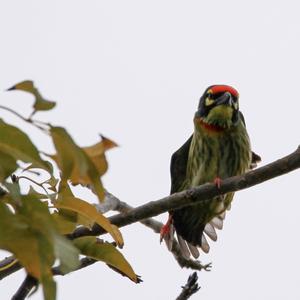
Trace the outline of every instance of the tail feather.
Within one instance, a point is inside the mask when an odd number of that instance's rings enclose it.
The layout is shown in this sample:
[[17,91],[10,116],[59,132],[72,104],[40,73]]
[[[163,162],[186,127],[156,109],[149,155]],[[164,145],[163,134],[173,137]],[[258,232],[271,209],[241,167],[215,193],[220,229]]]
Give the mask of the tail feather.
[[218,217],[214,217],[210,222],[214,227],[220,230],[223,228],[223,221],[222,219]]
[[215,229],[213,225],[209,223],[207,223],[204,229],[204,231],[211,240],[216,241],[217,239],[217,234]]
[[201,241],[201,249],[206,253],[208,253],[210,249],[210,247],[204,234],[202,234]]
[[187,243],[188,247],[190,251],[190,252],[195,259],[196,259],[198,258],[200,254],[198,248],[195,246],[189,243]]
[[186,242],[178,233],[177,236],[177,237],[180,249],[181,249],[181,252],[184,257],[188,259],[190,258],[190,252]]

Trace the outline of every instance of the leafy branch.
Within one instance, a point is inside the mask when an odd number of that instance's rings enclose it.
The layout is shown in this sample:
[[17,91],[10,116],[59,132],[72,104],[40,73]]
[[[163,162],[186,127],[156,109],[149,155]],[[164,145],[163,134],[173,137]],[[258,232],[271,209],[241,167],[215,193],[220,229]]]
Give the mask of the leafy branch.
[[[96,261],[102,261],[137,284],[140,280],[122,254],[115,246],[122,247],[124,242],[121,233],[118,228],[114,225],[92,205],[86,201],[75,196],[70,185],[82,185],[85,189],[88,185],[98,197],[99,202],[103,201],[104,193],[101,177],[107,170],[108,166],[105,155],[106,151],[116,146],[114,142],[102,136],[100,141],[88,147],[79,147],[63,127],[54,126],[48,123],[31,119],[39,111],[46,111],[55,108],[55,102],[44,99],[32,81],[27,80],[13,86],[8,91],[18,90],[32,94],[34,98],[33,110],[28,118],[8,107],[1,105],[0,109],[8,111],[19,118],[43,131],[53,143],[55,150],[55,154],[47,154],[39,150],[23,130],[0,119],[0,236],[0,248],[13,254],[13,258],[9,257],[0,262],[0,279],[23,266],[28,274],[23,285],[15,295],[24,293],[25,289],[29,292],[27,281],[31,283],[35,282],[42,285],[45,300],[54,300],[56,296],[56,284],[52,275],[65,274],[78,269],[81,265],[80,254]],[[66,235],[72,233],[77,226],[85,226],[89,228],[97,222],[116,241],[114,245],[93,237],[83,237],[71,240],[67,239]],[[20,185],[20,180],[26,180],[30,185],[29,191],[24,192]],[[43,192],[39,194],[30,184],[42,188]],[[31,178],[33,174],[39,178],[38,180]],[[43,172],[37,172],[32,169],[42,170]],[[53,268],[56,261],[60,264]],[[59,273],[55,272],[55,268],[59,268]],[[21,176],[16,174],[22,172]]]
[[[139,207],[133,208],[112,195],[108,193],[105,201],[98,205],[100,210],[104,208],[104,211],[113,210],[121,211],[122,212],[109,218],[111,223],[120,227],[126,226],[139,221],[148,227],[152,228],[154,232],[159,233],[162,224],[150,218],[173,209],[195,204],[202,201],[206,201],[220,194],[237,191],[251,187],[300,168],[300,146],[296,151],[276,161],[240,176],[231,177],[223,181],[220,190],[213,184],[206,184],[181,192],[165,197],[159,200],[149,202]],[[88,236],[97,236],[106,233],[100,226],[94,225],[91,230],[85,227],[78,227],[73,233],[67,236],[71,239]],[[176,246],[173,249],[173,253],[178,262],[181,267],[185,267],[197,270],[201,270],[203,267],[199,262],[192,260],[187,260],[181,256]],[[0,270],[0,279],[5,277],[20,269],[15,267],[9,272]],[[7,264],[11,263],[11,259],[7,259]],[[0,266],[4,264],[4,261],[1,261]]]
[[[206,184],[147,203],[135,209],[104,191],[101,178],[108,168],[105,152],[118,145],[107,138],[101,136],[101,141],[87,147],[79,147],[69,134],[66,129],[36,120],[31,117],[39,111],[54,109],[55,102],[44,99],[31,81],[24,81],[8,89],[24,91],[32,94],[35,99],[32,112],[28,118],[3,105],[0,109],[6,110],[42,130],[54,144],[55,154],[48,154],[41,151],[34,145],[28,135],[20,129],[0,119],[0,248],[8,251],[13,255],[0,262],[0,280],[25,267],[27,275],[23,283],[16,293],[13,299],[24,299],[36,284],[42,284],[45,300],[56,300],[56,284],[52,276],[65,274],[87,266],[97,261],[103,261],[111,268],[137,283],[141,281],[116,246],[122,249],[123,239],[119,228],[139,221],[158,233],[162,224],[150,218],[164,212],[205,201],[219,195],[247,188],[287,173],[300,167],[300,148],[291,154],[279,160],[238,177],[226,178],[219,189],[213,184]],[[104,212],[111,209],[121,212],[109,218],[105,217],[95,206],[73,194],[72,185],[80,185],[84,188],[89,188],[96,194],[99,200],[98,208]],[[176,241],[172,249],[173,254],[180,266],[199,270],[203,269],[208,270],[210,265],[203,266],[200,262],[186,259],[181,254]],[[38,193],[32,187],[24,193],[18,183],[21,178],[43,189],[44,194]],[[115,241],[112,245],[95,237],[108,232]],[[49,179],[40,178],[44,176],[32,169],[43,170]],[[38,176],[39,180],[31,178],[32,173]],[[22,170],[22,176],[13,175]],[[104,198],[109,199],[111,203],[103,202]],[[19,163],[28,164],[24,169]],[[86,258],[80,260],[79,254]]]

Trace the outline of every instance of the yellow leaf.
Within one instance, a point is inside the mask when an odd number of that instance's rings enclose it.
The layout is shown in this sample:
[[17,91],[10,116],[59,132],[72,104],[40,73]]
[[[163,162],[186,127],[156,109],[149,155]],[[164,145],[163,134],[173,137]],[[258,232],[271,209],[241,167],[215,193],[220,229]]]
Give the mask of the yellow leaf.
[[64,128],[58,127],[52,127],[50,132],[57,152],[57,154],[52,157],[56,162],[62,172],[62,181],[66,182],[69,178],[73,184],[91,185],[91,186],[100,200],[104,199],[104,190],[100,178],[101,174],[100,173],[92,161],[83,149],[77,146],[73,140]]
[[119,241],[118,245],[121,249],[123,247],[124,243],[124,241],[121,233],[119,229],[116,225],[112,224],[111,223],[112,231],[113,231],[115,236],[116,236],[118,241]]
[[95,237],[82,237],[74,240],[73,242],[76,247],[80,249],[81,253],[82,254],[97,260],[103,261],[104,262],[116,269],[123,275],[127,276],[130,279],[136,283],[138,282],[137,276],[130,265],[124,257],[113,245],[109,243],[105,243],[99,240]]
[[27,80],[22,82],[21,82],[8,89],[8,91],[17,90],[24,91],[30,93],[34,95],[35,99],[34,106],[33,104],[34,111],[44,111],[49,110],[55,107],[56,103],[55,102],[44,99],[38,90],[34,85],[33,81]]
[[84,147],[83,149],[92,161],[96,167],[101,177],[107,170],[108,166],[105,154],[106,151],[112,148],[117,147],[117,144],[113,141],[103,136],[101,136],[102,140],[94,145],[88,147]]
[[55,207],[59,209],[65,209],[73,211],[84,217],[89,220],[91,224],[96,223],[100,226],[111,235],[118,245],[119,247],[123,247],[123,239],[121,234],[117,227],[111,224],[108,219],[98,212],[96,208],[92,205],[78,198],[72,197],[64,197],[55,203]]

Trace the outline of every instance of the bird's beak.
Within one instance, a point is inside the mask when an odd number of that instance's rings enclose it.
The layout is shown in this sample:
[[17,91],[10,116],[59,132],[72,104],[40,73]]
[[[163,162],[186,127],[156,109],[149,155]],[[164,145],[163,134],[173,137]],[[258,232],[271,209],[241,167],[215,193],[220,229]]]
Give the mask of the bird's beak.
[[217,104],[215,105],[226,105],[231,106],[233,105],[233,101],[232,96],[229,92],[225,92],[225,93],[220,96],[220,97],[216,99],[215,103]]

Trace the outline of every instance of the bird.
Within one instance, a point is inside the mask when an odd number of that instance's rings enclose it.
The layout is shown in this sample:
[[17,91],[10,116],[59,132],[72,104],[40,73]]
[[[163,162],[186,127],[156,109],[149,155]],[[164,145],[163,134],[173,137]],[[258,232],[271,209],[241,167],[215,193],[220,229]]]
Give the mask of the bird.
[[[208,87],[200,98],[198,107],[193,119],[194,125],[194,132],[182,146],[172,154],[170,167],[171,179],[171,194],[178,192],[203,184],[213,182],[220,188],[223,179],[233,176],[240,175],[255,167],[257,163],[261,160],[260,156],[251,150],[250,140],[246,128],[245,119],[239,108],[239,92],[231,86],[222,84],[216,84]],[[175,233],[183,256],[187,258],[191,256],[198,258],[201,251],[208,253],[210,249],[208,238],[215,242],[217,239],[216,229],[222,229],[226,211],[230,209],[234,193],[230,192],[202,202],[195,205],[169,211],[168,221],[162,228],[160,233],[161,242],[164,238],[170,251],[171,250]]]

